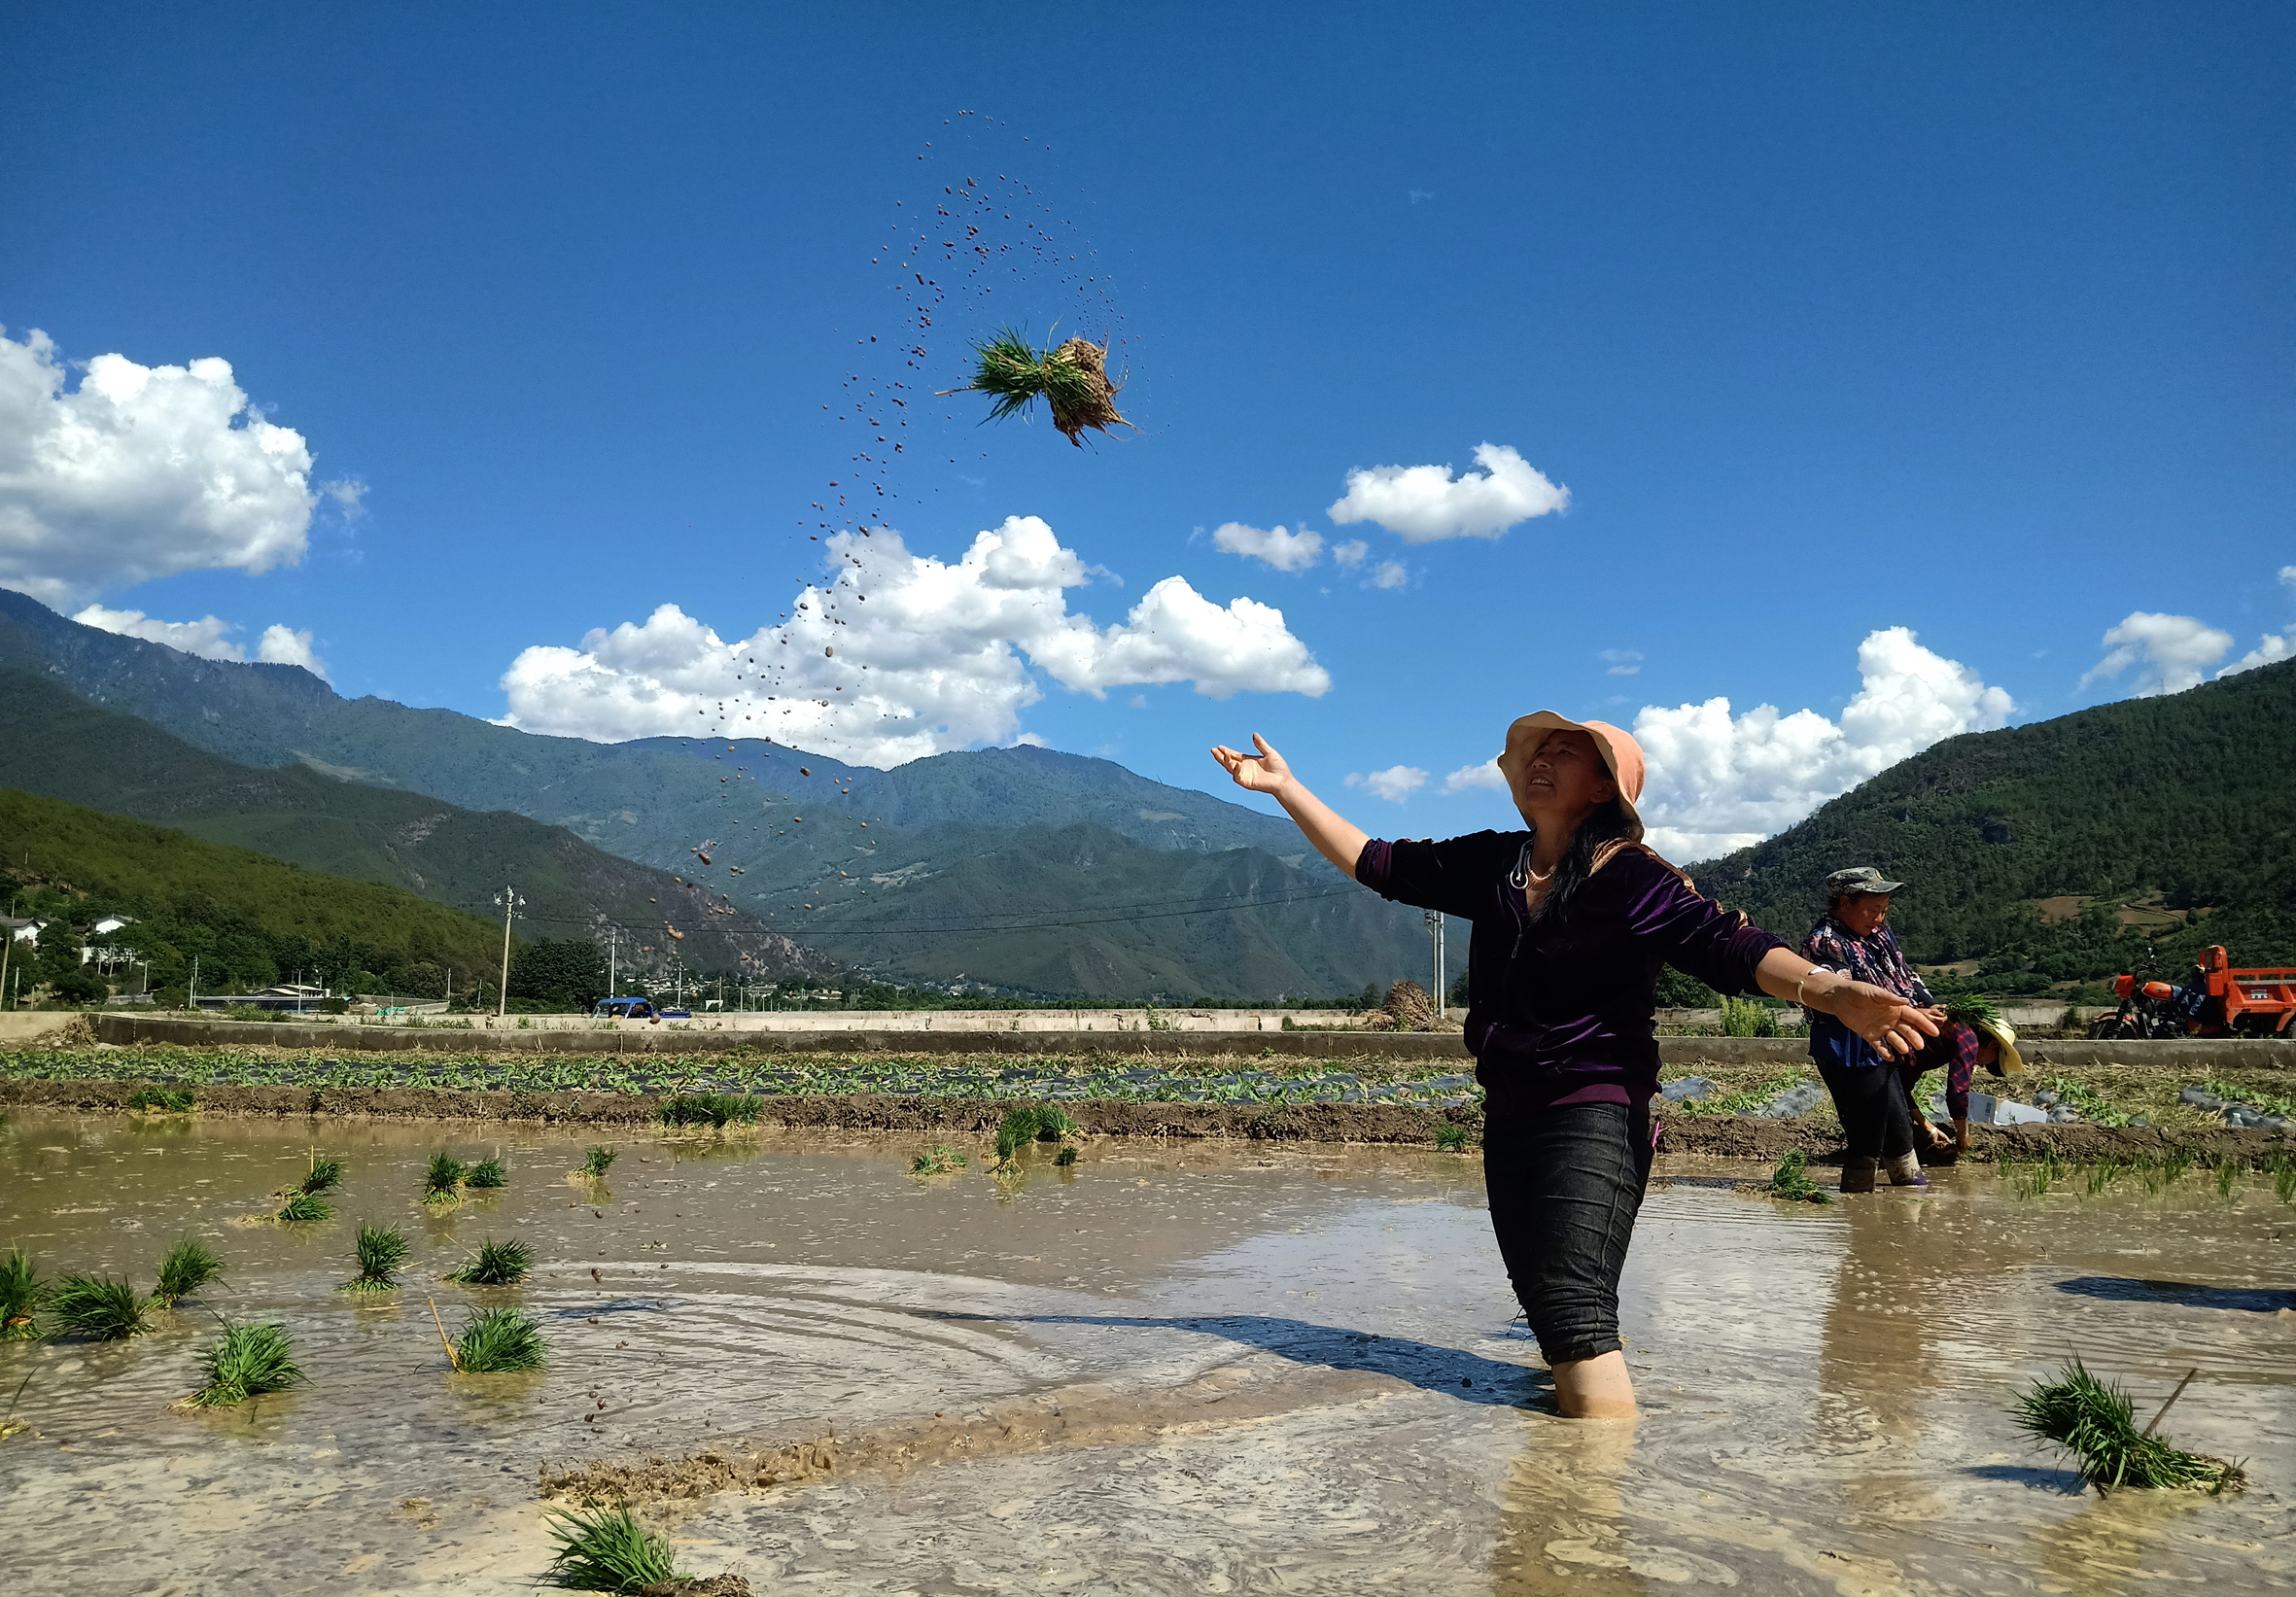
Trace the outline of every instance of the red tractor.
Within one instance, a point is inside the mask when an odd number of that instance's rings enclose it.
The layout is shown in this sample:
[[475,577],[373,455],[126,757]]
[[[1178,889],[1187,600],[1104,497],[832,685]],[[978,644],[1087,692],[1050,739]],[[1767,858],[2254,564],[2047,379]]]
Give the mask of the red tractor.
[[2092,1038],[2161,1038],[2230,1035],[2287,1036],[2296,1018],[2296,967],[2231,970],[2224,946],[2204,948],[2190,979],[2181,987],[2130,974],[2119,975],[2112,986],[2122,1001],[2116,1013],[2099,1019],[2090,1028]]

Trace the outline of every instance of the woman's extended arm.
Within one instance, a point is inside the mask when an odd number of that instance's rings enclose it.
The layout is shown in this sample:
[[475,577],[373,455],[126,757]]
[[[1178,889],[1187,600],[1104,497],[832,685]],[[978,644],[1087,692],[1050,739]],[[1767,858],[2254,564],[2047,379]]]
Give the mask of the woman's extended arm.
[[1756,971],[1761,990],[1836,1018],[1889,1059],[1912,1054],[1940,1032],[1938,1022],[1904,996],[1817,966],[1782,947],[1766,953]]
[[1238,786],[1274,797],[1320,853],[1352,879],[1369,835],[1338,815],[1297,781],[1278,752],[1256,732],[1252,737],[1258,754],[1246,754],[1221,745],[1210,751]]

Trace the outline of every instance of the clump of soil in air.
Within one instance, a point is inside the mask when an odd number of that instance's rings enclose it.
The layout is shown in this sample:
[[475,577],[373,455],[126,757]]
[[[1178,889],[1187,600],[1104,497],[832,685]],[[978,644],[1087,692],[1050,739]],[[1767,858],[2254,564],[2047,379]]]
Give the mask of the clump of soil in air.
[[1365,1021],[1365,1030],[1432,1031],[1435,1027],[1435,1014],[1433,1000],[1425,989],[1413,981],[1405,980],[1394,983],[1384,1005]]
[[1077,336],[1056,347],[1038,351],[1024,334],[1008,327],[992,336],[974,345],[974,381],[961,388],[937,393],[936,398],[962,392],[982,392],[994,398],[988,420],[1001,420],[1016,413],[1026,419],[1035,400],[1042,399],[1050,409],[1056,429],[1081,448],[1081,433],[1088,428],[1105,433],[1116,426],[1132,427],[1113,403],[1120,387],[1110,381],[1106,369],[1107,344],[1096,345]]
[[175,1245],[162,1261],[154,1297],[162,1305],[171,1309],[183,1301],[223,1276],[223,1263],[220,1257],[195,1238],[186,1237]]
[[2019,1428],[2077,1459],[2082,1478],[2104,1492],[2115,1488],[2199,1488],[2214,1494],[2244,1485],[2245,1472],[2237,1463],[2177,1449],[2152,1432],[2183,1388],[2182,1383],[2141,1433],[2134,1424],[2132,1401],[2124,1392],[2095,1377],[2076,1355],[2053,1380],[2039,1383],[2020,1397],[2012,1415]]
[[274,1324],[226,1324],[219,1337],[201,1356],[208,1379],[183,1402],[189,1407],[232,1406],[252,1397],[287,1389],[306,1378],[294,1361],[292,1342],[281,1326]]

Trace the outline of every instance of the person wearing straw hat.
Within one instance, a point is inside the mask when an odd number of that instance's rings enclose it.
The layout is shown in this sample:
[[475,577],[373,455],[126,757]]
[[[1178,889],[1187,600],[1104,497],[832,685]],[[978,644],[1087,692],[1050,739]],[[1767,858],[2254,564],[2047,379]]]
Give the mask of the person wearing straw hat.
[[1317,799],[1259,734],[1252,753],[1216,746],[1211,753],[1240,787],[1275,798],[1324,858],[1383,897],[1472,920],[1467,1043],[1485,1093],[1484,1173],[1494,1232],[1512,1283],[1552,1373],[1559,1411],[1574,1418],[1632,1417],[1636,1406],[1618,1337],[1618,1287],[1651,1165],[1658,1058],[1653,1023],[1657,975],[1669,963],[1722,992],[1762,990],[1838,1019],[1888,1057],[1914,1053],[1937,1027],[1900,994],[1813,965],[1738,913],[1723,911],[1642,841],[1643,749],[1618,726],[1542,712],[1513,721],[1497,763],[1528,829],[1422,842],[1375,840]]

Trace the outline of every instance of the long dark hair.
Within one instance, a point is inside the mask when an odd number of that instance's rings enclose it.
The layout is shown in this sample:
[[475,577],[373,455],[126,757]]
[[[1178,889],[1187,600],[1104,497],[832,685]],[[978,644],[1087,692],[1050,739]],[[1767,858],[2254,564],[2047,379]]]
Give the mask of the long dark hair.
[[[1616,797],[1592,807],[1582,819],[1555,869],[1546,892],[1530,910],[1529,920],[1533,925],[1567,915],[1571,904],[1591,874],[1594,856],[1603,844],[1631,834],[1632,828],[1623,807]],[[1518,859],[1517,876],[1527,873],[1530,854],[1536,843],[1535,829],[1532,840],[1526,843]],[[1517,886],[1527,885],[1527,874]]]

